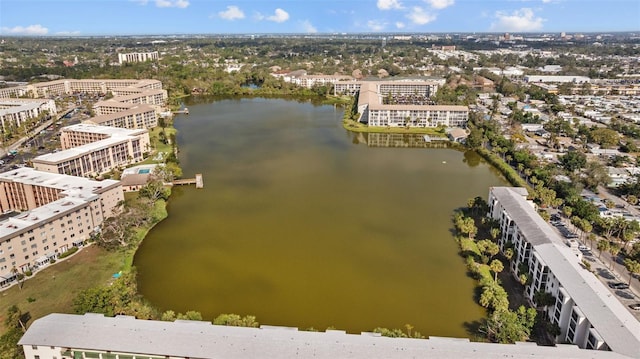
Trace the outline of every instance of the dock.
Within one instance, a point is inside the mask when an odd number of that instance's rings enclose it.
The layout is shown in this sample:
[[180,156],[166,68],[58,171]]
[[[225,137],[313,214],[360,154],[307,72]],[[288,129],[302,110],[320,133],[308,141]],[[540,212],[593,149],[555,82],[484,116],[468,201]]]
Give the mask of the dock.
[[195,178],[183,179],[175,180],[171,183],[174,185],[190,185],[195,184],[196,188],[199,189],[204,188],[203,178],[203,174],[197,174],[196,173]]
[[185,107],[184,109],[176,111],[173,111],[173,114],[187,114],[188,116],[189,112],[189,109]]

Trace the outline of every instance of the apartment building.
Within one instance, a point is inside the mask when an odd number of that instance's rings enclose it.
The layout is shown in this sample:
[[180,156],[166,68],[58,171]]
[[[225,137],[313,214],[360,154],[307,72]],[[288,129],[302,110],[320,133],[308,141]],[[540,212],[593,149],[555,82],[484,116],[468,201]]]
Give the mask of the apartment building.
[[[142,105],[120,104],[113,107],[121,106],[126,109],[93,117],[84,121],[85,123],[92,124],[130,129],[150,129],[156,127],[158,123],[158,117],[156,109],[148,105]],[[106,107],[102,107],[102,111],[111,111]]]
[[61,131],[61,139],[62,151],[38,156],[32,161],[35,169],[46,172],[64,174],[83,177],[97,176],[110,171],[115,168],[123,167],[144,160],[144,153],[150,150],[150,143],[148,131],[144,129],[134,130],[88,124],[81,124],[67,127]]
[[588,77],[582,76],[572,76],[550,75],[530,75],[524,77],[525,81],[531,83],[575,83],[577,84],[588,83],[592,80]]
[[158,89],[151,89],[140,92],[126,91],[131,93],[113,98],[109,100],[96,102],[93,106],[93,109],[96,115],[102,115],[114,113],[130,109],[136,105],[144,104],[155,108],[157,112],[160,112],[160,108],[166,103],[167,98],[167,94],[166,90]]
[[62,149],[64,150],[96,142],[113,137],[132,138],[137,138],[140,142],[140,147],[148,152],[150,145],[148,130],[144,129],[128,129],[96,125],[83,123],[69,126],[61,128],[60,133],[60,140]]
[[501,344],[472,342],[465,338],[431,337],[427,339],[395,338],[383,337],[375,333],[348,334],[340,330],[328,330],[324,332],[301,331],[296,328],[267,326],[253,328],[212,325],[208,322],[183,320],[169,321],[140,320],[129,316],[104,317],[104,315],[87,313],[83,315],[65,314],[50,314],[34,321],[18,343],[23,348],[26,359],[74,359],[78,358],[119,359],[202,358],[246,359],[251,358],[349,358],[353,359],[386,358],[445,358],[466,359],[489,358],[534,359],[538,358],[593,359],[617,359],[630,358],[620,353],[583,350],[574,345],[538,346],[534,343]]
[[488,198],[489,216],[499,222],[502,235],[498,242],[503,251],[508,244],[513,247],[514,253],[509,270],[517,277],[524,273],[529,279],[525,287],[525,294],[529,301],[535,304],[535,294],[539,291],[550,293],[555,299],[555,304],[547,307],[547,314],[552,323],[558,324],[561,332],[556,341],[571,343],[586,349],[610,350],[631,357],[640,357],[640,322],[623,306],[600,280],[581,266],[579,254],[564,244],[558,233],[539,216],[533,203],[526,199],[527,193],[525,188],[491,187]]
[[415,80],[411,79],[405,80],[383,81],[339,81],[334,84],[334,95],[354,95],[359,91],[363,83],[374,83],[377,87],[377,91],[384,96],[387,95],[420,95],[430,97],[437,93],[439,87],[445,84],[445,80],[443,79]]
[[155,61],[159,59],[159,55],[158,51],[154,51],[150,52],[130,53],[118,53],[118,59],[120,65],[126,62],[136,62]]
[[22,272],[48,264],[50,260],[65,252],[70,248],[83,242],[102,224],[105,219],[113,216],[116,209],[124,199],[120,182],[113,180],[95,181],[84,178],[40,172],[30,168],[21,168],[0,174],[0,209],[4,213],[23,212],[0,221],[0,286],[9,285],[15,278],[15,270]]
[[46,111],[50,115],[54,116],[57,112],[56,104],[54,100],[38,99],[27,99],[5,98],[0,98],[0,123],[2,131],[7,131],[11,127],[15,128],[19,127],[27,121],[33,118],[37,118],[41,114]]
[[302,87],[311,88],[316,85],[321,86],[332,85],[340,81],[344,81],[353,80],[353,77],[346,75],[302,75],[298,76],[292,76],[289,82],[297,85]]
[[[416,96],[423,102],[432,94],[430,85],[424,85],[422,94],[416,92],[418,86],[406,83],[387,83],[363,82],[359,91],[358,104],[358,111],[361,115],[360,122],[366,123],[370,126],[387,127],[436,127],[440,126],[451,127],[465,127],[468,120],[468,106],[449,106],[418,104],[412,103],[410,97],[404,104],[384,104],[383,99],[390,97],[395,97],[399,95]],[[387,92],[382,93],[382,89]]]

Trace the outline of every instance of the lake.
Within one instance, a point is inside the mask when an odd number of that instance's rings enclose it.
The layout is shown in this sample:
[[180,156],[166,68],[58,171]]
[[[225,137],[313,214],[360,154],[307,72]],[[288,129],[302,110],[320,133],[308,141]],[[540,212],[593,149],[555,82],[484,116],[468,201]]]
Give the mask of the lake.
[[473,301],[475,282],[467,276],[465,265],[451,233],[453,209],[467,205],[467,199],[478,196],[487,197],[489,186],[506,185],[497,172],[474,154],[448,149],[419,148],[422,141],[417,136],[356,134],[345,130],[341,125],[343,111],[333,106],[278,99],[250,98],[187,102],[191,115],[179,115],[175,121],[184,178],[203,173],[205,188],[175,187],[168,205],[169,217],[152,229],[138,251],[133,264],[138,268],[139,291],[158,309],[180,312],[199,310],[207,321],[222,313],[253,314],[261,324],[323,329],[330,327],[355,333],[380,327],[403,328],[407,323],[426,336],[469,337],[464,325],[483,318],[485,310]]

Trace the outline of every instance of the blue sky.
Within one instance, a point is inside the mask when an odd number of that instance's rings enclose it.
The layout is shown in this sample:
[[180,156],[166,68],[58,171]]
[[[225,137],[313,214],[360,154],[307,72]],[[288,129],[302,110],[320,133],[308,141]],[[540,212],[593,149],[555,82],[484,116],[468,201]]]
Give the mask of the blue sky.
[[72,35],[208,34],[213,33],[334,33],[390,32],[575,32],[640,31],[640,0],[381,0],[233,0],[227,1],[211,0],[0,0],[0,35],[62,36]]

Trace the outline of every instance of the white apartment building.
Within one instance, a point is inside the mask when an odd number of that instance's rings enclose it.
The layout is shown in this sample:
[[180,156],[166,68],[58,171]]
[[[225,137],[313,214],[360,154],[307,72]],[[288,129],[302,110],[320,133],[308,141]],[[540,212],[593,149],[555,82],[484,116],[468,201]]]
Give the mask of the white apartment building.
[[120,65],[126,62],[136,62],[155,61],[159,59],[159,54],[157,50],[152,52],[128,53],[118,53],[118,59]]
[[54,116],[57,112],[56,104],[54,100],[38,99],[27,99],[5,98],[0,98],[0,130],[5,131],[12,127],[17,128],[30,119],[36,118],[45,111],[47,111],[49,115]]
[[323,86],[328,85],[332,85],[340,81],[344,81],[353,80],[353,77],[346,75],[302,75],[298,76],[291,76],[288,82],[290,82],[297,85],[302,87],[311,88],[316,85]]
[[353,80],[349,81],[339,81],[334,84],[334,95],[354,95],[359,91],[363,83],[374,83],[378,87],[377,91],[384,95],[412,95],[416,94],[428,97],[432,96],[438,91],[439,87],[445,84],[445,80],[443,79],[415,80],[409,79],[407,80],[373,81],[357,81]]
[[80,124],[64,128],[61,133],[61,139],[62,151],[38,156],[32,161],[35,169],[45,172],[64,174],[83,177],[97,176],[110,171],[115,168],[123,167],[144,160],[144,153],[149,151],[150,143],[148,131],[144,129],[134,130],[87,124]]
[[[462,106],[425,105],[407,104],[383,104],[383,99],[388,96],[407,95],[415,95],[418,87],[410,83],[387,83],[363,82],[360,89],[358,101],[358,111],[361,115],[360,122],[366,123],[370,126],[387,127],[436,127],[440,126],[451,127],[465,127],[468,120],[468,107]],[[428,97],[433,94],[430,89],[438,85],[424,85],[424,93],[416,93],[422,97]]]
[[640,357],[640,322],[623,306],[600,280],[580,265],[578,254],[565,245],[560,237],[547,222],[542,219],[536,211],[534,204],[526,199],[527,193],[525,188],[491,187],[488,198],[489,216],[499,222],[502,235],[499,241],[502,251],[511,242],[514,252],[510,269],[515,277],[525,273],[530,279],[526,285],[525,293],[530,302],[535,303],[534,296],[537,291],[549,292],[555,299],[555,304],[547,307],[547,314],[551,321],[559,326],[561,333],[557,339],[560,342],[572,343],[582,348],[604,350],[608,350],[631,357]]
[[577,84],[588,83],[592,80],[588,77],[582,76],[571,76],[549,75],[529,75],[524,77],[525,81],[531,83],[573,83]]
[[9,285],[15,278],[14,269],[20,272],[47,265],[51,259],[88,239],[93,232],[108,218],[114,215],[115,208],[124,200],[122,188],[119,181],[112,180],[96,181],[78,177],[40,172],[30,168],[21,168],[0,174],[0,210],[4,213],[19,211],[23,212],[0,221],[0,286]]
[[540,358],[589,359],[622,359],[630,357],[621,353],[583,350],[574,345],[538,346],[534,343],[499,344],[472,342],[465,338],[431,337],[427,339],[395,338],[383,337],[375,333],[348,334],[340,330],[328,330],[324,332],[301,331],[296,328],[267,326],[256,328],[221,326],[199,321],[177,320],[173,322],[135,319],[129,316],[106,317],[101,314],[88,313],[83,315],[65,314],[50,314],[34,321],[18,343],[23,348],[26,359],[71,359],[84,358],[107,359],[218,358],[233,359],[264,358],[309,358],[326,359],[343,358],[358,359],[385,358],[389,359],[412,358],[470,359],[489,358],[534,359]]

